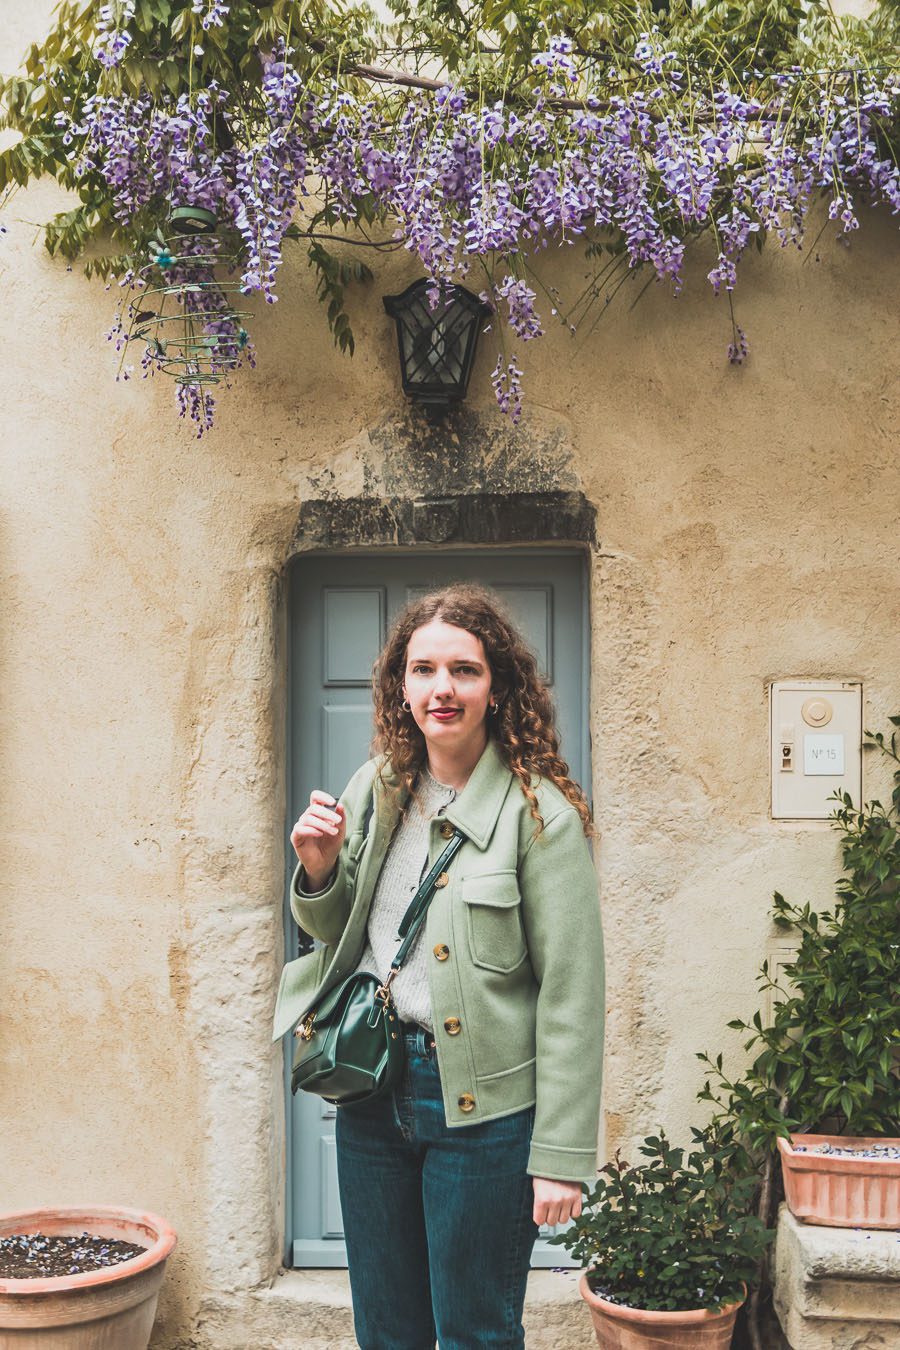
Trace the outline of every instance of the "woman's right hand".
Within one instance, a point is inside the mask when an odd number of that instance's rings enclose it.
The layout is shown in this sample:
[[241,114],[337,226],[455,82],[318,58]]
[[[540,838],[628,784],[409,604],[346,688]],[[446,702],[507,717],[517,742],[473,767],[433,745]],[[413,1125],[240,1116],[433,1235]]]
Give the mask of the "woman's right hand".
[[290,836],[295,852],[305,871],[309,889],[314,892],[325,887],[335,867],[346,833],[346,814],[342,805],[329,793],[314,789],[310,795],[310,804],[296,822]]

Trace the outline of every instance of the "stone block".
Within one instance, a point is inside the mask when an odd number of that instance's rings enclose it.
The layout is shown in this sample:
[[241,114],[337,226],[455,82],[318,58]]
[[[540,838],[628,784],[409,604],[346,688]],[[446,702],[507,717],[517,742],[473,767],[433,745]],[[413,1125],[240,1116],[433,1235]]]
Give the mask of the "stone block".
[[[207,1297],[191,1340],[176,1347],[151,1344],[155,1350],[258,1350],[354,1350],[357,1344],[353,1331],[352,1307],[346,1269],[283,1271],[269,1288]],[[587,1307],[579,1297],[577,1270],[534,1270],[530,1273],[523,1320],[528,1350],[595,1350],[596,1341]]]
[[797,1220],[783,1203],[779,1212],[775,1256],[774,1305],[791,1350],[900,1350],[900,1231],[848,1229],[805,1224]]

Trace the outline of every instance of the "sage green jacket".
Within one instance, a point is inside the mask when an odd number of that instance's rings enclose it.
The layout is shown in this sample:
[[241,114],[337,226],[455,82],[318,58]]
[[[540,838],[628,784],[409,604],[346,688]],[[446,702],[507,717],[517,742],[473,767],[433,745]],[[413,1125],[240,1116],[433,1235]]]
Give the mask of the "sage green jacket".
[[[526,797],[491,739],[462,791],[431,824],[429,857],[432,864],[447,844],[440,831],[446,818],[468,837],[449,867],[449,883],[434,892],[425,923],[431,1005],[447,1125],[453,1128],[501,1117],[537,1103],[528,1173],[558,1180],[595,1181],[604,1029],[604,959],[596,876],[578,813],[551,781],[542,778],[534,785],[545,828],[537,837]],[[363,950],[370,904],[403,799],[385,790],[377,775],[378,761],[370,760],[355,773],[341,798],[347,817],[347,832],[335,873],[325,889],[314,895],[302,894],[303,871],[299,865],[292,880],[291,907],[299,926],[326,945],[285,966],[278,995],[273,1039],[279,1039],[321,996],[355,969]],[[367,836],[362,827],[374,787],[374,810]]]

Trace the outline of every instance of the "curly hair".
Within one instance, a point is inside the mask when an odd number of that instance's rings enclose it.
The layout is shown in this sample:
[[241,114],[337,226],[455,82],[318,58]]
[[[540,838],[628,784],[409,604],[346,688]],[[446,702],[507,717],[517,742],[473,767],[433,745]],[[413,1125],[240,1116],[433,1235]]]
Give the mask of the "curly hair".
[[407,647],[414,631],[435,619],[468,631],[482,641],[499,710],[488,725],[507,767],[515,774],[540,833],[544,826],[531,778],[536,774],[550,779],[580,814],[586,836],[593,833],[590,809],[583,791],[569,776],[568,764],[561,758],[552,702],[545,681],[539,676],[535,657],[493,593],[478,584],[458,583],[441,588],[411,602],[399,615],[373,668],[376,733],[372,749],[385,755],[382,777],[389,760],[390,770],[410,792],[426,756],[425,740],[411,713],[402,707]]

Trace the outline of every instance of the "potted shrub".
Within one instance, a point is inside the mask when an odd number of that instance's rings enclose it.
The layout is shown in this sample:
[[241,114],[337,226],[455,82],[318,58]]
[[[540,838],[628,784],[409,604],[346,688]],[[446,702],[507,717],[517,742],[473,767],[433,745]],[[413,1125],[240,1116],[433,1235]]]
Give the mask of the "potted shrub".
[[[722,1073],[722,1057],[703,1057],[718,1081],[715,1093],[708,1083],[702,1095],[720,1106],[719,1125],[729,1120],[743,1145],[759,1154],[779,1148],[787,1203],[797,1219],[817,1225],[900,1228],[900,769],[895,771],[891,806],[886,810],[877,799],[855,810],[849,795],[838,793],[832,820],[840,830],[844,872],[837,882],[837,901],[831,910],[816,912],[808,905],[791,905],[776,891],[772,916],[777,927],[800,936],[796,954],[784,970],[788,987],[779,987],[763,965],[763,983],[777,996],[769,1025],[757,1013],[750,1024],[739,1019],[728,1024],[751,1034],[744,1047],[757,1053],[743,1078],[730,1083]],[[886,745],[883,734],[865,732],[866,743],[899,763],[896,730]],[[888,719],[900,727],[899,716]]]
[[[16,1277],[0,1276],[0,1350],[14,1350],[26,1346],[86,1350],[147,1350],[166,1262],[176,1242],[176,1234],[161,1218],[143,1211],[102,1206],[41,1209],[0,1214],[0,1269],[16,1269]],[[68,1273],[40,1274],[46,1269]]]
[[640,1350],[652,1346],[682,1346],[725,1350],[730,1345],[736,1315],[772,1234],[749,1209],[758,1178],[735,1172],[728,1151],[719,1149],[711,1136],[694,1129],[695,1149],[686,1158],[684,1149],[672,1147],[664,1135],[647,1137],[639,1150],[647,1161],[632,1167],[617,1153],[587,1195],[583,1214],[549,1242],[564,1244],[585,1266],[579,1289],[590,1310],[599,1344],[605,1350]]

